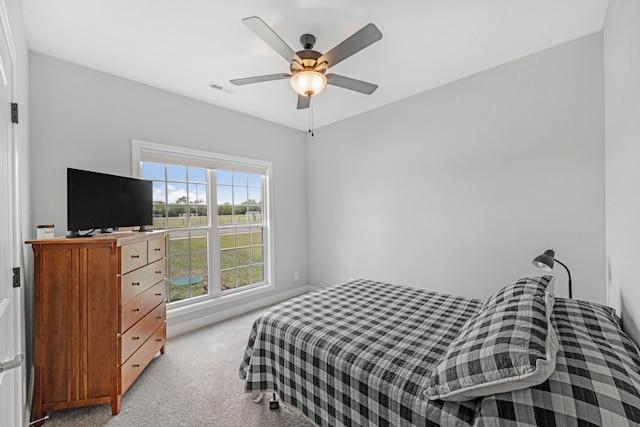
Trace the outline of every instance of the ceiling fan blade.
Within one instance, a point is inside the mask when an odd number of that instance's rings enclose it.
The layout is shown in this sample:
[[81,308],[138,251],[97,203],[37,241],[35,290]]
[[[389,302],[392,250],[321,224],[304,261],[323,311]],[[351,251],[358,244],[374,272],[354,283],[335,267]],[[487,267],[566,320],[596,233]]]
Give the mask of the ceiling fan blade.
[[365,94],[370,95],[378,88],[378,85],[363,81],[339,75],[335,74],[327,74],[327,84],[333,85]]
[[328,64],[327,68],[334,66],[340,62],[356,53],[381,39],[382,38],[382,34],[378,28],[373,23],[369,23],[358,31],[333,48],[320,57],[317,61],[319,63],[326,61]]
[[277,52],[286,60],[289,62],[294,61],[302,63],[302,61],[292,48],[287,45],[262,19],[256,16],[245,18],[241,21],[258,36]]
[[298,109],[305,109],[310,107],[311,98],[310,96],[298,95],[297,108]]
[[235,85],[243,85],[263,82],[290,78],[291,75],[285,74],[279,73],[281,74],[276,74],[266,75],[251,77],[235,79],[229,81]]

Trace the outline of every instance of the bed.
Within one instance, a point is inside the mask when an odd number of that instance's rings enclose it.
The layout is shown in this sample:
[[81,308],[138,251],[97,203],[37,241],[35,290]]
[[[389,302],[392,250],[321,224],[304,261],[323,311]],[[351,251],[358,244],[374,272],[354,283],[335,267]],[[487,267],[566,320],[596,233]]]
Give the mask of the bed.
[[302,412],[310,421],[320,426],[640,426],[640,357],[634,344],[621,329],[619,319],[610,308],[595,303],[554,297],[552,276],[521,278],[484,301],[367,280],[357,280],[323,289],[286,301],[261,314],[254,322],[240,369],[246,393],[276,392],[283,403]]

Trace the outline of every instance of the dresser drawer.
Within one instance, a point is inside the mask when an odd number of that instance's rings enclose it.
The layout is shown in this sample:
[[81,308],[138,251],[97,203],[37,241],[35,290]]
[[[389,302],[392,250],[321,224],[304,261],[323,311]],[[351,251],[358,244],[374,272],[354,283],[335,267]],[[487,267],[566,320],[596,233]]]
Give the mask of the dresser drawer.
[[153,262],[161,259],[165,257],[166,245],[164,237],[148,240],[148,262]]
[[165,278],[165,272],[166,264],[163,258],[151,264],[125,274],[121,276],[120,281],[121,288],[120,303],[125,303],[132,298],[141,293]]
[[166,298],[166,285],[164,280],[163,280],[120,306],[120,332],[122,333],[126,331],[137,322],[144,317],[154,308],[164,301]]
[[121,394],[125,392],[142,372],[150,362],[158,351],[165,345],[166,335],[166,325],[164,322],[152,335],[121,367],[120,376],[121,374],[120,389]]
[[160,326],[165,322],[166,312],[166,303],[164,301],[146,316],[132,327],[124,334],[120,337],[121,343],[121,352],[120,363],[124,363],[154,332]]
[[121,247],[121,273],[123,274],[138,268],[147,264],[147,241],[135,243],[126,245]]

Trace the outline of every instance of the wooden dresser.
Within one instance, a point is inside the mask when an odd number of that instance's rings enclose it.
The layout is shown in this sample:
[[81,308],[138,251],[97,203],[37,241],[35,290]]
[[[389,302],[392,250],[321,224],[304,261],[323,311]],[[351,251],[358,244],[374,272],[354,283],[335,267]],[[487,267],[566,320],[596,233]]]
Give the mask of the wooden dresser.
[[164,354],[166,337],[166,257],[166,234],[157,232],[143,233],[126,232],[101,235],[85,238],[59,238],[29,241],[34,251],[34,355],[35,375],[33,419],[41,419],[46,411],[99,404],[110,403],[113,415],[120,413],[121,397],[133,383],[158,352]]

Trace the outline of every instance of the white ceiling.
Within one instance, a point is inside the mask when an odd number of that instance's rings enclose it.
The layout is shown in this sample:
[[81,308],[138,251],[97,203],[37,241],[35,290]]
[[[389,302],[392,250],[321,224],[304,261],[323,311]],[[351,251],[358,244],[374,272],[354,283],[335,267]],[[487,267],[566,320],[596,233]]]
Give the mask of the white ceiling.
[[[259,16],[295,51],[300,50],[299,36],[311,32],[317,40],[314,50],[324,53],[371,21],[384,33],[381,40],[335,66],[330,72],[378,84],[378,90],[369,96],[330,85],[314,100],[314,123],[317,128],[416,94],[504,63],[601,30],[608,0],[230,0],[22,0],[29,49],[293,128],[307,131],[309,110],[296,110],[296,95],[286,79],[243,86],[231,86],[229,79],[289,72],[287,62],[240,22],[244,17]],[[211,82],[224,87],[223,92],[209,88]]]

